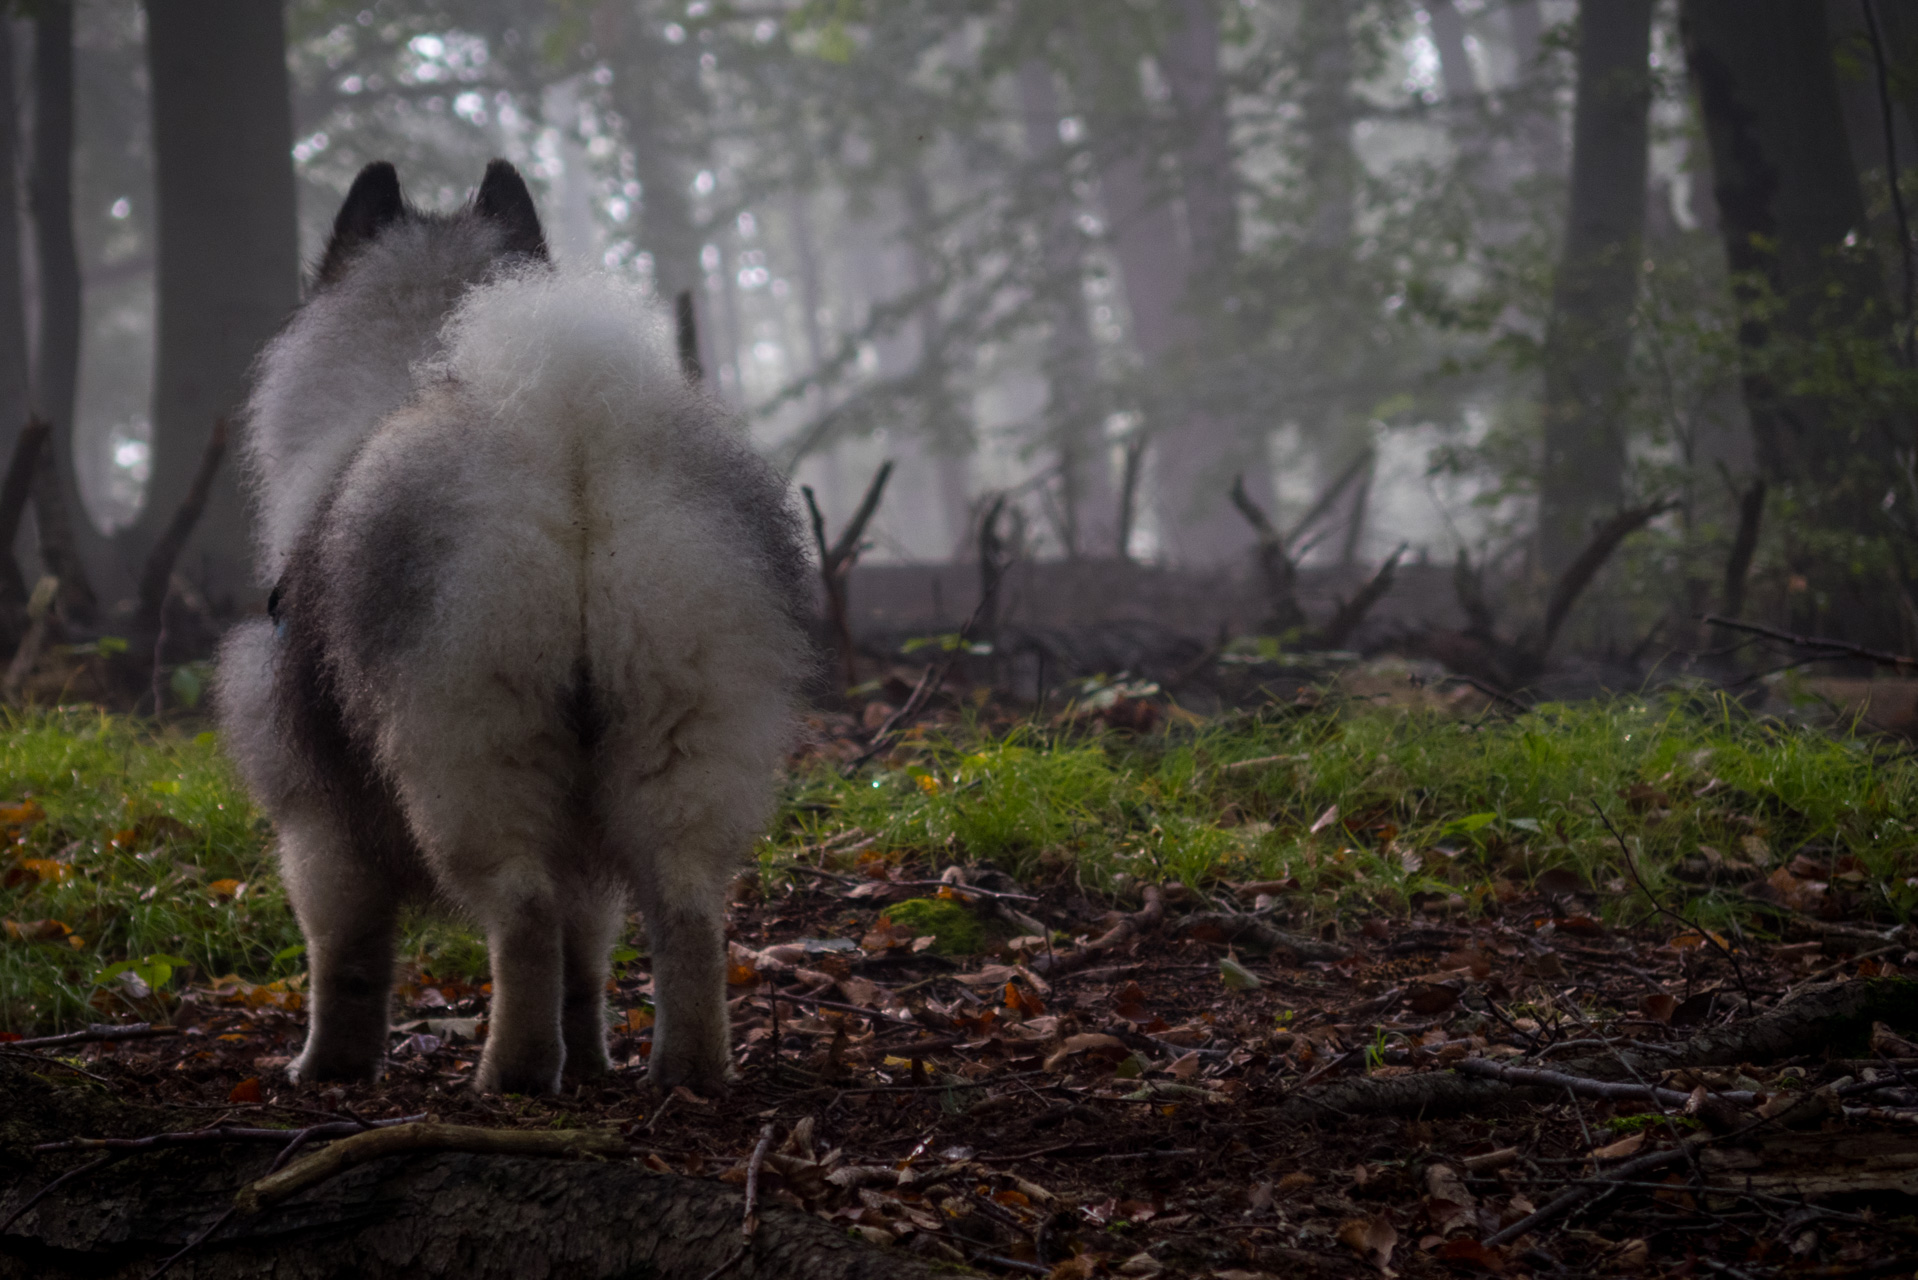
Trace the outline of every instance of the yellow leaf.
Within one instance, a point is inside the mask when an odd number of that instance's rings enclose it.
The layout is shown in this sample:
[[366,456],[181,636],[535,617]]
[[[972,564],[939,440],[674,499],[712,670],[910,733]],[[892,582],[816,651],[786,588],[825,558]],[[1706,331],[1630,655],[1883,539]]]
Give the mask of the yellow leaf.
[[208,886],[209,891],[219,897],[228,897],[236,899],[243,897],[246,887],[245,882],[235,879],[227,878],[213,881]]
[[43,883],[57,883],[72,878],[73,868],[54,859],[38,858],[30,858],[21,860],[20,866],[32,873]]

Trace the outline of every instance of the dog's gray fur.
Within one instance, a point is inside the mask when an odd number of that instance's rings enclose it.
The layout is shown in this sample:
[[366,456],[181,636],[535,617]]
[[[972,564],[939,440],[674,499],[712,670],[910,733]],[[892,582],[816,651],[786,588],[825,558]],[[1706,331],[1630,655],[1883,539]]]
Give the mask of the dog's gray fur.
[[308,945],[312,997],[309,1039],[293,1070],[300,1079],[373,1079],[386,1051],[396,915],[404,901],[438,895],[471,915],[486,931],[494,973],[490,1029],[476,1082],[484,1089],[538,1093],[606,1068],[603,991],[609,955],[631,900],[648,920],[657,1012],[650,1074],[663,1086],[722,1087],[729,1056],[722,941],[725,888],[767,818],[809,650],[803,634],[805,563],[785,489],[716,404],[683,381],[663,318],[609,278],[561,274],[548,265],[529,195],[511,166],[495,161],[471,207],[448,217],[408,209],[389,166],[368,166],[342,208],[312,297],[260,357],[244,449],[257,495],[273,618],[236,627],[221,651],[218,704],[229,747],[278,830],[280,865]]

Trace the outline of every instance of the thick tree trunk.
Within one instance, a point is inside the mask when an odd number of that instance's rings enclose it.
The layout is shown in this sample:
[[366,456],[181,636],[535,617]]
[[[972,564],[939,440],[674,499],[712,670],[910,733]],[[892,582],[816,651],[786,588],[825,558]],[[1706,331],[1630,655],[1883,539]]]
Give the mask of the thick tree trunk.
[[938,499],[945,521],[949,554],[956,562],[967,555],[972,523],[969,459],[977,446],[971,424],[953,397],[949,381],[950,355],[930,265],[929,241],[935,233],[936,219],[932,189],[922,170],[916,165],[906,168],[901,183],[905,217],[901,240],[909,288],[924,299],[914,315],[917,356],[918,399],[926,406],[921,429],[925,451],[934,468]]
[[[26,318],[26,299],[22,272],[20,206],[18,186],[20,143],[17,112],[11,109],[0,112],[0,456],[9,456],[30,412],[30,373]],[[16,639],[23,622],[27,599],[24,581],[11,547],[0,548],[0,642]],[[13,22],[0,16],[0,103],[17,103],[14,71]]]
[[[226,1280],[271,1275],[280,1280],[378,1280],[383,1277],[521,1280],[705,1276],[716,1273],[740,1246],[744,1196],[734,1187],[650,1171],[633,1161],[587,1162],[448,1153],[393,1156],[369,1163],[256,1215],[237,1215],[168,1271],[179,1280]],[[0,1280],[141,1280],[232,1206],[236,1190],[266,1171],[272,1150],[233,1145],[165,1148],[133,1156],[68,1183],[31,1209],[0,1238]],[[83,1156],[35,1156],[33,1143],[108,1132],[125,1136],[200,1127],[204,1115],[170,1117],[99,1096],[77,1099],[15,1063],[0,1062],[8,1110],[0,1125],[0,1222]],[[866,1245],[820,1219],[793,1210],[762,1207],[762,1220],[748,1252],[726,1273],[727,1279],[905,1280],[950,1273],[910,1254]]]
[[[297,302],[300,267],[291,148],[292,127],[283,15],[278,0],[146,0],[157,203],[157,343],[154,400],[154,462],[144,507],[129,537],[139,559],[161,534],[187,494],[215,421],[243,401],[250,362]],[[249,523],[233,467],[224,469],[181,565],[219,608],[235,605],[252,583]]]
[[1047,422],[1059,472],[1057,531],[1067,557],[1106,553],[1113,543],[1117,513],[1102,434],[1094,340],[1086,312],[1080,243],[1058,132],[1061,112],[1052,70],[1043,59],[1033,58],[1022,64],[1017,74],[1026,151],[1031,170],[1039,233],[1043,284],[1038,303],[1047,328],[1043,365],[1048,385]]
[[72,219],[72,169],[74,142],[73,11],[67,0],[54,0],[35,11],[34,118],[30,189],[39,300],[39,332],[32,377],[34,408],[52,429],[47,447],[41,452],[34,489],[34,506],[42,559],[60,583],[58,600],[61,617],[68,622],[89,622],[97,606],[85,559],[89,544],[100,543],[87,518],[74,478],[74,424],[80,355],[82,287]]
[[[657,296],[670,301],[689,289],[697,300],[706,298],[705,274],[701,261],[702,238],[689,193],[697,168],[698,145],[684,133],[689,123],[702,118],[703,97],[695,48],[667,43],[654,23],[643,20],[627,6],[602,4],[593,11],[594,40],[606,52],[614,76],[610,93],[640,186],[639,244],[652,260]],[[699,324],[702,366],[717,371],[714,325],[702,314]]]
[[10,108],[0,113],[0,452],[9,452],[30,411],[30,375],[24,283],[22,271],[20,205],[18,183],[20,157],[19,114],[10,105],[17,102],[14,70],[13,25],[11,19],[0,20],[0,100]]
[[1160,439],[1156,464],[1158,504],[1175,561],[1194,566],[1218,565],[1242,556],[1252,545],[1246,527],[1232,509],[1227,496],[1235,476],[1264,462],[1263,438],[1248,431],[1235,403],[1219,401],[1206,359],[1216,342],[1230,342],[1227,332],[1239,302],[1233,297],[1239,254],[1238,176],[1230,138],[1225,82],[1220,63],[1220,27],[1216,0],[1177,0],[1161,66],[1174,109],[1180,197],[1185,218],[1188,271],[1182,303],[1200,340],[1188,354],[1184,404],[1176,425]]
[[1830,539],[1871,538],[1887,532],[1879,506],[1897,477],[1894,450],[1909,446],[1910,423],[1880,407],[1882,374],[1893,349],[1893,324],[1845,126],[1823,6],[1786,0],[1686,0],[1681,8],[1688,62],[1709,137],[1720,228],[1729,264],[1741,283],[1744,389],[1760,471],[1797,509],[1791,536],[1804,548],[1796,568],[1818,589],[1801,597],[1830,609],[1791,618],[1797,627],[1872,644],[1897,643],[1899,626],[1881,575],[1869,582],[1858,576],[1851,547],[1835,551]]
[[1556,578],[1586,545],[1593,522],[1623,505],[1626,459],[1624,420],[1631,332],[1644,222],[1651,89],[1648,61],[1653,0],[1612,0],[1604,5],[1581,5],[1571,187],[1566,233],[1555,283],[1544,361],[1544,452],[1539,495],[1539,531],[1541,567]]

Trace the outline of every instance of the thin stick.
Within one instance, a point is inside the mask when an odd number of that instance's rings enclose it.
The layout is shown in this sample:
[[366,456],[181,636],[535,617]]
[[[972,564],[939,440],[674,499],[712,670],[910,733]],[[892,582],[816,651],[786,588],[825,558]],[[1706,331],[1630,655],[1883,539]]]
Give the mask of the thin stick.
[[[1618,1101],[1652,1102],[1665,1106],[1685,1106],[1691,1098],[1687,1092],[1637,1083],[1602,1081],[1553,1070],[1502,1065],[1485,1058],[1465,1058],[1452,1065],[1459,1074],[1500,1081],[1517,1086],[1535,1086],[1561,1088],[1578,1095]],[[1754,1092],[1741,1090],[1715,1093],[1711,1096],[1739,1106],[1755,1106],[1759,1098]]]
[[734,1268],[744,1257],[749,1248],[758,1224],[757,1211],[759,1176],[774,1137],[774,1126],[770,1122],[762,1128],[760,1136],[748,1162],[745,1189],[744,1210],[740,1244],[732,1254],[706,1275],[705,1280],[715,1280]]
[[216,1125],[196,1130],[164,1133],[138,1138],[77,1138],[37,1145],[33,1149],[36,1153],[75,1150],[101,1150],[113,1152],[131,1152],[165,1146],[236,1142],[285,1142],[299,1136],[302,1142],[350,1137],[372,1129],[385,1129],[422,1122],[426,1117],[422,1114],[379,1121],[349,1120],[310,1126],[300,1130]]
[[1617,1167],[1609,1177],[1584,1181],[1570,1188],[1544,1206],[1484,1240],[1485,1248],[1495,1248],[1565,1217],[1586,1200],[1625,1181],[1634,1180],[1636,1175],[1688,1158],[1691,1147],[1703,1145],[1703,1140],[1695,1140],[1678,1148],[1663,1150],[1639,1157]]
[[1906,329],[1904,337],[1904,353],[1907,366],[1914,364],[1914,252],[1907,211],[1901,188],[1892,100],[1889,89],[1887,68],[1880,25],[1872,0],[1861,0],[1876,71],[1876,85],[1886,152],[1887,182],[1890,198],[1898,226],[1903,270],[1903,300]]
[[1640,874],[1627,843],[1601,807],[1592,801],[1592,807],[1619,847],[1629,872],[1637,886],[1657,912],[1677,921],[1688,929],[1699,934],[1709,945],[1726,959],[1733,969],[1740,988],[1748,1001],[1754,1001],[1755,997],[1736,956],[1716,938],[1708,928],[1693,923],[1677,912],[1666,908],[1651,891]]
[[[1715,614],[1704,614],[1700,619],[1708,625],[1762,636],[1801,648],[1827,650],[1833,655],[1858,657],[1878,664],[1909,669],[1918,667],[1918,658],[1890,653],[1834,639],[1802,636],[1767,626],[1725,618]],[[1805,661],[1816,661],[1821,659],[1813,658]]]
[[955,884],[945,881],[912,880],[908,881],[876,881],[860,877],[843,875],[800,863],[795,863],[781,869],[798,871],[844,882],[859,884],[870,883],[902,888],[940,888],[951,889],[955,895],[970,895],[993,900],[1006,900],[1038,903],[1041,899],[1035,895],[985,889],[967,884]]

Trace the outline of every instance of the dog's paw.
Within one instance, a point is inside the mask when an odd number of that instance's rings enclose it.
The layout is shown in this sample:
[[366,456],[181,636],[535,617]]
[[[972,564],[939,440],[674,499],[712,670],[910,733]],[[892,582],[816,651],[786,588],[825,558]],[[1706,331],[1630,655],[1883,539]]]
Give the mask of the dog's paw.
[[716,1063],[700,1063],[688,1058],[655,1057],[649,1063],[647,1082],[663,1096],[682,1086],[703,1098],[722,1099],[730,1095],[731,1087],[724,1061]]
[[546,1061],[546,1054],[531,1060],[509,1060],[503,1055],[488,1053],[483,1055],[472,1086],[481,1093],[504,1094],[508,1093],[536,1096],[556,1094],[560,1091],[560,1073],[558,1061]]
[[377,1082],[383,1071],[383,1057],[376,1056],[370,1059],[361,1053],[350,1055],[318,1051],[310,1047],[286,1067],[287,1076],[297,1084],[338,1083],[355,1083],[368,1084]]

